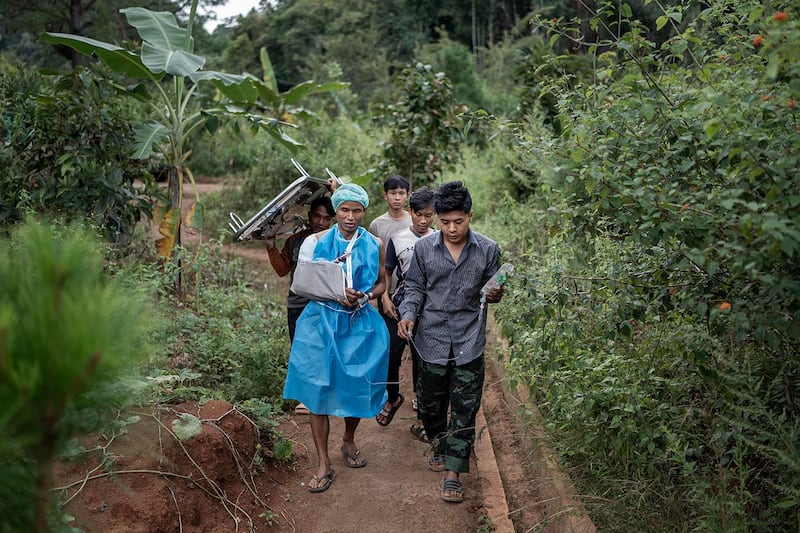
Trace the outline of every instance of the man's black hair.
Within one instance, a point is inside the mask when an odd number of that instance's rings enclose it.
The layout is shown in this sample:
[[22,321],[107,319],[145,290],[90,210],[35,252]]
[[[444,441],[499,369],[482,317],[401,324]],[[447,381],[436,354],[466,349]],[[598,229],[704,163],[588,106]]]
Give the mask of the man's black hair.
[[437,214],[453,211],[462,211],[469,214],[472,210],[472,198],[467,188],[463,185],[461,181],[455,181],[442,184],[434,194],[434,209]]
[[403,189],[408,192],[410,189],[410,182],[401,176],[397,175],[388,175],[384,182],[384,192],[394,189]]
[[309,209],[309,213],[312,213],[316,208],[320,206],[324,206],[327,212],[331,217],[335,216],[335,211],[332,204],[330,197],[326,195],[318,197],[314,199],[310,205]]
[[417,212],[424,208],[433,206],[434,200],[434,192],[426,186],[422,186],[414,191],[409,198],[409,206],[411,210]]

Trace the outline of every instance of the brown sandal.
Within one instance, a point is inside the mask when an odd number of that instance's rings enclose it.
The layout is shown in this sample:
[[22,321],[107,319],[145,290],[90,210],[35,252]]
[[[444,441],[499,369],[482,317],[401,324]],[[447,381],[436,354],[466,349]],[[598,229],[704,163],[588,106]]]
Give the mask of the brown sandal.
[[[375,418],[377,423],[382,426],[388,426],[391,422],[399,409],[402,405],[404,401],[404,396],[401,394],[399,394],[395,404],[387,410],[388,402],[384,405],[379,413]],[[381,421],[379,417],[384,417],[384,421]]]

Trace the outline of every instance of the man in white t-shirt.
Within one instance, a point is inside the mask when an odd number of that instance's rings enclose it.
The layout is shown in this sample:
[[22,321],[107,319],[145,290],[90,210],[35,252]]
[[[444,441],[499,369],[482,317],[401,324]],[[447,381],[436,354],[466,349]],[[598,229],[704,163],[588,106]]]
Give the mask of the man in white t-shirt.
[[[393,274],[396,275],[397,282],[394,290],[385,292],[380,300],[383,306],[384,315],[396,321],[400,318],[396,310],[404,298],[404,278],[412,261],[414,248],[418,240],[435,232],[432,226],[435,215],[433,204],[435,195],[428,187],[420,187],[409,196],[409,212],[412,222],[411,226],[395,234],[387,245],[386,257],[384,262],[386,283],[388,284]],[[389,363],[387,382],[387,391],[389,398],[398,396],[399,384],[399,371],[406,342],[398,336],[390,334]],[[413,388],[415,395],[413,405],[417,404],[416,391],[416,383],[418,375],[418,361],[419,355],[413,345],[409,346],[412,356],[412,370]],[[410,432],[423,442],[430,442],[419,418],[410,427]]]
[[[387,204],[387,212],[374,219],[370,224],[368,231],[386,243],[398,232],[407,229],[411,226],[411,217],[405,207],[411,185],[404,177],[397,175],[389,175],[384,181],[384,198]],[[387,387],[389,394],[388,400],[376,418],[377,423],[385,427],[390,423],[404,401],[398,387]],[[378,299],[378,308],[386,324],[389,333],[391,346],[400,345],[400,356],[406,344],[397,337],[397,320],[386,313],[381,299]],[[392,287],[387,287],[387,292],[396,286],[396,277],[392,276]]]
[[411,225],[411,218],[405,207],[409,195],[410,187],[409,181],[398,175],[389,175],[384,182],[384,198],[387,204],[387,212],[374,219],[370,224],[368,229],[370,233],[380,238],[384,243],[388,243],[389,239],[399,231],[406,229]]

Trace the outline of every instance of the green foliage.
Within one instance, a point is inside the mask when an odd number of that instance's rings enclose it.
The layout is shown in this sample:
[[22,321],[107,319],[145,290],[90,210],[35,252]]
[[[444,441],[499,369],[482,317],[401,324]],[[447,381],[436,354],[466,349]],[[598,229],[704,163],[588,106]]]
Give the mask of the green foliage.
[[383,176],[394,173],[406,177],[416,187],[433,183],[443,171],[453,169],[460,157],[459,146],[463,138],[461,112],[466,111],[455,103],[452,84],[443,72],[434,72],[430,65],[418,63],[406,67],[396,78],[398,97],[396,103],[378,108],[383,120],[390,131],[389,139],[382,144],[382,158],[378,163],[378,175]]
[[480,50],[478,70],[483,89],[483,96],[486,110],[495,115],[511,116],[518,107],[520,99],[516,93],[518,85],[514,74],[522,50],[528,39],[514,39],[508,35],[500,42],[496,43],[485,50]]
[[114,377],[130,369],[145,351],[147,309],[144,297],[118,279],[104,275],[101,254],[91,235],[76,227],[47,226],[39,223],[29,222],[15,229],[10,240],[3,242],[0,251],[0,404],[0,471],[28,480],[19,486],[4,483],[0,501],[15,507],[15,513],[1,513],[27,525],[24,530],[45,531],[47,518],[50,463],[63,441],[84,422],[75,414],[80,410],[100,408],[118,399],[118,391],[108,385]]
[[[105,79],[84,69],[75,70],[74,75],[56,78],[53,83],[34,72],[11,63],[2,63],[0,81],[0,100],[4,109],[4,120],[0,127],[0,164],[4,169],[0,182],[0,224],[8,226],[22,220],[27,213],[47,214],[73,220],[84,220],[101,229],[108,240],[124,244],[130,240],[136,223],[143,215],[151,216],[152,200],[148,195],[147,184],[153,185],[148,173],[129,159],[129,147],[134,134],[126,116],[131,112],[113,94]],[[136,179],[147,185],[143,191],[133,184]]]
[[289,351],[285,317],[279,307],[286,294],[265,294],[245,281],[254,274],[245,272],[240,260],[228,260],[217,256],[213,250],[203,245],[200,252],[191,257],[179,250],[185,272],[191,272],[194,283],[194,291],[180,299],[172,293],[164,292],[165,304],[178,311],[173,318],[158,334],[158,344],[163,350],[156,364],[156,373],[166,374],[169,367],[183,369],[184,379],[167,379],[160,402],[193,399],[223,398],[230,401],[260,398],[266,401],[280,403]]
[[[517,113],[520,118],[533,117],[543,122],[549,129],[552,135],[558,136],[563,131],[557,97],[559,92],[552,89],[555,84],[563,91],[578,85],[591,82],[597,66],[592,56],[575,54],[553,55],[551,50],[544,41],[536,39],[531,41],[516,67],[515,72],[519,85],[520,106]],[[608,56],[601,56],[600,61],[608,62]]]
[[275,410],[272,404],[256,398],[252,398],[244,401],[236,406],[242,412],[248,415],[261,430],[261,441],[269,446],[272,457],[280,461],[288,461],[294,459],[294,453],[292,441],[283,437],[278,428],[278,423],[275,418]]
[[[800,293],[797,169],[800,140],[796,112],[799,38],[797,14],[769,12],[762,3],[713,2],[689,21],[683,17],[693,5],[666,5],[657,22],[674,36],[663,43],[649,40],[629,9],[614,14],[623,22],[599,48],[590,48],[594,75],[551,78],[540,88],[555,97],[560,136],[548,132],[536,115],[518,131],[519,160],[512,167],[515,184],[531,194],[528,217],[508,221],[510,229],[536,228],[515,238],[516,249],[531,250],[528,269],[517,269],[513,294],[502,311],[505,332],[510,336],[513,373],[533,385],[555,447],[573,471],[582,493],[608,497],[603,505],[587,499],[592,517],[607,530],[792,530],[798,527],[800,456],[796,448],[800,425],[798,364]],[[564,35],[577,35],[579,30],[564,26]]]
[[453,96],[455,100],[468,106],[473,109],[484,108],[486,100],[483,89],[482,81],[478,76],[475,66],[475,59],[467,47],[461,44],[451,41],[445,33],[436,43],[429,43],[423,46],[417,55],[418,59],[424,63],[429,64],[437,71],[444,72],[451,81],[453,88]]
[[204,133],[194,138],[191,142],[191,154],[187,161],[197,176],[222,176],[241,175],[248,171],[257,157],[259,147],[266,144],[262,139],[260,143],[250,130],[245,130],[225,125],[213,134]]

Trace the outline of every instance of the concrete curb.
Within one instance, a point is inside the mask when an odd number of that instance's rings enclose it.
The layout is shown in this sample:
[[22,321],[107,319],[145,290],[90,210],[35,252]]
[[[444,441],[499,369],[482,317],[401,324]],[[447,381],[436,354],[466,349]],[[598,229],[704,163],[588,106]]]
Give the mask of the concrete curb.
[[476,427],[477,433],[474,448],[478,472],[480,476],[481,488],[483,499],[483,504],[494,527],[494,533],[515,533],[515,528],[511,520],[507,500],[492,443],[489,429],[482,406],[476,415]]
[[[582,503],[575,487],[568,475],[559,466],[556,453],[547,445],[541,425],[542,417],[526,386],[519,382],[512,390],[504,379],[505,369],[498,356],[486,362],[491,365],[503,384],[502,391],[508,406],[514,410],[513,415],[521,422],[520,426],[525,429],[522,435],[532,453],[532,461],[524,466],[532,470],[532,478],[538,486],[538,495],[549,495],[545,500],[538,503],[544,513],[539,531],[550,533],[596,533],[596,527]],[[508,353],[508,344],[493,321],[489,325],[497,344],[496,354]]]

